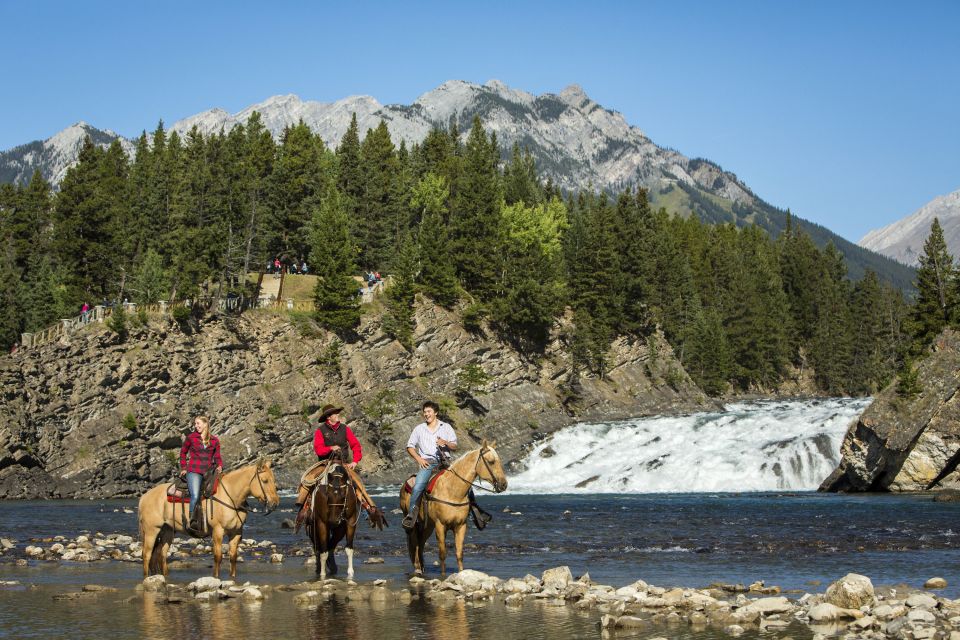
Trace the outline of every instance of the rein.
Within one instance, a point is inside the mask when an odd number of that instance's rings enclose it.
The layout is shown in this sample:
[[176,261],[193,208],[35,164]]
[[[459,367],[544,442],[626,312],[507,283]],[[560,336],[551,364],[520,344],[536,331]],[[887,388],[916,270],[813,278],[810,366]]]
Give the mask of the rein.
[[[469,481],[454,470],[452,466],[447,469],[454,475],[468,486],[492,493],[496,493],[495,489],[488,489],[481,484],[472,482]],[[480,450],[477,461],[474,467],[475,472],[479,466],[481,460],[483,463],[490,477],[495,477],[493,472],[489,464],[484,457],[485,452],[489,449],[484,448]]]
[[[250,513],[250,509],[245,500],[238,505],[236,500],[232,497],[226,485],[221,480],[220,484],[230,501],[230,504],[214,496],[209,497],[210,501],[218,503],[234,510],[236,514],[242,513],[246,514]],[[263,471],[259,468],[254,472],[260,487],[262,495],[266,496],[266,492],[260,474]],[[272,509],[268,509],[263,512],[263,515],[267,515],[272,512]],[[257,500],[263,504],[267,504],[266,498],[262,499]],[[252,513],[259,513],[255,511]]]
[[[462,476],[451,466],[446,469],[460,480],[470,487],[476,488],[493,493],[497,493],[492,489],[488,489],[480,484],[472,483]],[[425,494],[425,500],[456,507],[469,506],[469,501],[460,503],[454,503],[434,497],[430,494]],[[476,464],[475,462],[474,471],[476,472],[479,466],[481,459],[491,478],[495,476],[484,456],[485,452],[489,449],[485,448],[480,450]]]

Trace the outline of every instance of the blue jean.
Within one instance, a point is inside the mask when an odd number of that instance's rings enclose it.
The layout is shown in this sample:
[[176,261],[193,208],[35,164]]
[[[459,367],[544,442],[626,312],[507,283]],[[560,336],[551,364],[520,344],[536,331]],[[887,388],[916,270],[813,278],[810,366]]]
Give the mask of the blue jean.
[[432,474],[438,465],[437,461],[427,461],[431,464],[427,468],[423,468],[419,470],[416,476],[415,482],[411,497],[410,506],[411,512],[418,503],[419,499],[426,489]]
[[198,500],[203,476],[201,473],[189,472],[186,475],[186,479],[190,496],[189,514],[190,514],[191,519],[194,512],[194,508]]

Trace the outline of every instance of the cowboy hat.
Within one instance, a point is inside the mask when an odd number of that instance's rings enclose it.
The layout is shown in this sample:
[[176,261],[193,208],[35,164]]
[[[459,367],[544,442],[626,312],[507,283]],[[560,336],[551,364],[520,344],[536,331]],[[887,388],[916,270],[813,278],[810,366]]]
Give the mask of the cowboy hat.
[[337,407],[331,404],[328,404],[323,406],[321,413],[317,421],[325,421],[328,417],[332,415],[341,413],[344,409],[344,407]]

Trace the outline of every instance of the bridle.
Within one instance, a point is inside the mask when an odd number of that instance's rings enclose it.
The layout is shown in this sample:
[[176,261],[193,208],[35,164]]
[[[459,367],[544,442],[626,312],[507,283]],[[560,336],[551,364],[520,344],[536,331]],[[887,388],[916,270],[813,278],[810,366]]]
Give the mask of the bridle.
[[[483,480],[478,471],[481,460],[491,479],[496,477],[489,463],[485,457],[485,453],[493,449],[488,446],[484,446],[479,451],[479,455],[474,467],[474,471],[479,479]],[[489,492],[494,493],[500,493],[495,489],[488,489],[480,484],[469,481],[454,470],[451,465],[448,469],[453,475],[469,486]],[[496,486],[496,480],[491,482]]]
[[[229,492],[226,485],[221,482],[224,491],[230,500],[230,504],[222,500],[218,499],[215,495],[210,498],[211,501],[216,502],[234,510],[237,514],[250,512],[245,500],[239,505]],[[265,515],[271,514],[275,507],[270,507],[265,488],[260,474],[266,470],[258,467],[255,472],[255,475],[259,485],[263,498],[257,498],[258,501],[268,506],[262,514]],[[252,480],[249,484],[252,484]]]

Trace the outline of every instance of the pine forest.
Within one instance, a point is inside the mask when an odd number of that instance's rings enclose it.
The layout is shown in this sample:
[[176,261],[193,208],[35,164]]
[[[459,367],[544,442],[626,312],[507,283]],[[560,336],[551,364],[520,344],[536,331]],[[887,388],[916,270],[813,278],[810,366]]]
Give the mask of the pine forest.
[[162,124],[139,137],[133,159],[116,142],[105,150],[89,141],[57,190],[37,173],[28,184],[0,186],[0,295],[6,311],[0,324],[0,342],[9,349],[24,331],[34,331],[79,312],[81,305],[128,299],[138,303],[248,295],[267,262],[306,263],[316,279],[313,320],[348,340],[362,318],[356,276],[371,270],[390,275],[383,319],[385,330],[412,349],[413,302],[418,294],[460,312],[467,328],[486,326],[532,359],[560,334],[573,355],[580,375],[605,376],[611,342],[620,335],[640,341],[662,330],[686,370],[708,394],[774,390],[788,377],[811,371],[818,393],[871,394],[905,371],[938,331],[955,320],[958,292],[952,262],[936,223],[924,251],[914,303],[871,271],[855,283],[849,279],[842,255],[831,245],[821,248],[789,222],[777,239],[755,226],[714,225],[652,209],[643,188],[618,193],[563,193],[539,177],[531,156],[516,146],[506,154],[477,118],[466,137],[455,128],[434,130],[417,146],[395,145],[385,123],[361,135],[355,121],[334,150],[301,122],[275,140],[255,112],[246,124],[215,135],[167,133]]

